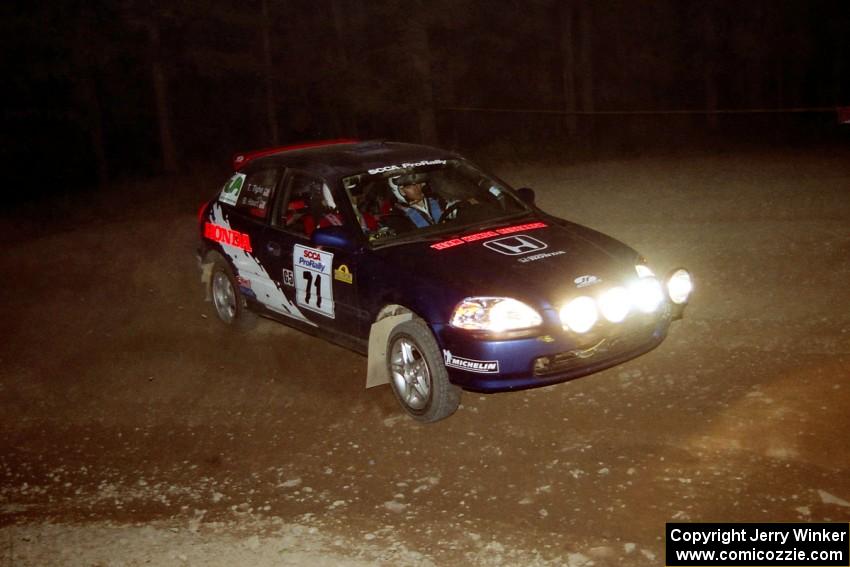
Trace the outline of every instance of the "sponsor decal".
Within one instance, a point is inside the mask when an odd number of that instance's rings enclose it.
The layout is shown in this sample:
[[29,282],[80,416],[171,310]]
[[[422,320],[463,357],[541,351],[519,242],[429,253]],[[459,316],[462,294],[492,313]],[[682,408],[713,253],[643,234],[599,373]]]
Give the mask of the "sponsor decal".
[[[280,285],[272,279],[266,270],[251,252],[231,246],[224,246],[223,251],[233,262],[238,272],[252,275],[252,291],[257,299],[269,309],[275,312],[298,320],[310,325],[316,326],[315,322],[308,320],[301,311],[286,295]],[[209,214],[214,225],[222,227],[226,230],[230,230],[229,221],[222,206],[218,203],[214,203],[209,209]]]
[[445,349],[443,351],[445,366],[478,373],[494,374],[499,372],[499,360],[488,361],[474,360],[455,356],[449,350]]
[[303,267],[321,273],[326,273],[329,265],[322,262],[323,254],[332,258],[333,254],[324,253],[319,250],[306,248],[300,245],[296,247],[301,253],[294,255],[296,267]]
[[566,253],[565,251],[561,250],[559,251],[555,251],[538,254],[521,258],[520,257],[517,262],[526,263],[547,258],[554,256],[562,255]]
[[333,263],[333,253],[296,244],[293,249],[293,269],[296,292],[296,303],[300,306],[331,318],[335,317],[334,311],[333,290],[331,275],[331,267]]
[[283,270],[283,284],[289,287],[294,287],[294,275],[293,271],[285,268]]
[[243,294],[249,297],[256,299],[256,295],[252,288],[252,283],[250,279],[240,276],[236,276],[236,281],[238,286]]
[[204,226],[204,236],[211,240],[247,251],[252,253],[252,249],[249,235],[231,229],[227,227],[212,223],[206,222]]
[[531,223],[496,229],[496,232],[503,235],[506,234],[510,234],[518,232],[536,229],[543,228],[547,226],[544,222],[536,222],[535,223]]
[[372,175],[400,170],[404,170],[417,167],[433,165],[445,165],[447,160],[434,159],[436,160],[425,160],[417,162],[396,164],[370,169],[367,172]]
[[223,187],[219,196],[219,201],[232,205],[235,205],[237,201],[247,175],[240,173],[235,173]]
[[430,246],[432,249],[441,250],[491,237],[505,235],[523,231],[527,231],[546,227],[547,225],[542,222],[535,222],[507,227],[476,233],[458,238],[436,243]]
[[334,279],[345,283],[352,284],[353,282],[353,275],[346,264],[341,264],[334,272]]
[[499,236],[499,233],[492,231],[485,231],[483,232],[475,233],[471,235],[464,236],[460,239],[464,242],[472,242],[495,236]]
[[602,282],[602,279],[594,275],[585,275],[574,278],[574,282],[577,288],[582,288],[591,286]]
[[517,235],[488,241],[483,243],[485,247],[505,255],[509,255],[513,256],[522,255],[548,248],[548,244],[527,235]]
[[430,246],[433,249],[437,250],[441,250],[454,247],[466,243],[461,239],[452,239],[442,242],[436,243]]

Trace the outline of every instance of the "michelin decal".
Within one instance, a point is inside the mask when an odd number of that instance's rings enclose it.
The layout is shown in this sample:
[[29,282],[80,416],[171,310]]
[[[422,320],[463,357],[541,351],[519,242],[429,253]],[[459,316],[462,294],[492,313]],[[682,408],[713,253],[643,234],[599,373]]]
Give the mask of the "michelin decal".
[[450,350],[443,349],[444,362],[447,367],[457,368],[471,372],[491,374],[497,374],[499,371],[499,360],[487,361],[476,360],[459,357],[452,354]]

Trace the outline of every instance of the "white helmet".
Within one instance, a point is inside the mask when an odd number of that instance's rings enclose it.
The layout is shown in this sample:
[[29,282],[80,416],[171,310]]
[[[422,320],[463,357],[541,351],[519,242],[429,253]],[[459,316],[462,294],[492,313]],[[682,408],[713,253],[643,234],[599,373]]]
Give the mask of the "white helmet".
[[407,198],[401,193],[401,188],[408,185],[425,183],[427,178],[425,174],[421,173],[416,174],[411,173],[394,177],[390,177],[388,181],[394,195],[402,204],[408,204]]

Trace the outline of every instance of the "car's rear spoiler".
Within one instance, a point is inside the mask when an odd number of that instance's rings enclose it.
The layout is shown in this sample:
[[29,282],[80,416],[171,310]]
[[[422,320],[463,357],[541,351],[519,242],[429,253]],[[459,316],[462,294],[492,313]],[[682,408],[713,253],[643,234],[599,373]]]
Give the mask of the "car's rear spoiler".
[[360,141],[356,139],[350,139],[342,138],[340,139],[334,139],[300,143],[292,145],[262,149],[249,152],[242,152],[234,155],[232,160],[233,170],[238,171],[254,160],[266,156],[289,151],[333,145],[356,143]]

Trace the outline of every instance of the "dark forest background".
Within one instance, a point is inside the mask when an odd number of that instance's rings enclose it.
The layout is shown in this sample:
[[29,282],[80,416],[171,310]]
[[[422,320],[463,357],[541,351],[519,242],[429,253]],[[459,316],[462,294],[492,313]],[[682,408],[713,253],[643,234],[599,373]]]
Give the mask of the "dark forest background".
[[834,108],[850,104],[850,0],[766,1],[603,0],[447,1],[364,2],[352,0],[76,1],[2,3],[4,94],[2,155],[6,172],[29,184],[36,168],[40,182],[68,189],[185,170],[204,164],[226,164],[236,151],[315,139],[340,137],[381,138],[430,143],[464,150],[484,148],[520,156],[535,152],[568,156],[750,142],[793,144],[848,139],[849,126],[839,126]]

